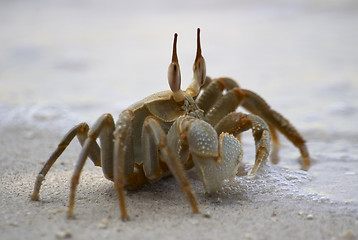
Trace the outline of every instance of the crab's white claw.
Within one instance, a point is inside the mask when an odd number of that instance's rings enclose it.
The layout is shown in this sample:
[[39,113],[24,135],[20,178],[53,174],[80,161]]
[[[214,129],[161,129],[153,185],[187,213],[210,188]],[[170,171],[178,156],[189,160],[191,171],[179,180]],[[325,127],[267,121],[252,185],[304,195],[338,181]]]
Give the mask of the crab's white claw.
[[193,160],[205,189],[209,193],[213,193],[220,189],[223,184],[223,181],[230,178],[237,173],[238,168],[242,158],[242,147],[239,141],[232,135],[225,133],[220,134],[218,139],[217,134],[211,125],[203,121],[196,121],[191,124],[188,136],[188,143]]

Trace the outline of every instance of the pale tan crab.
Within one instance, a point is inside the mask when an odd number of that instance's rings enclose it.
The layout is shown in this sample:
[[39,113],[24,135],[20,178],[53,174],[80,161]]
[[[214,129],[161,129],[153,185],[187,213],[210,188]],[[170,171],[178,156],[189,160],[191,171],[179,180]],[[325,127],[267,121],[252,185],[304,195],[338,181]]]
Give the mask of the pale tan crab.
[[[149,182],[154,182],[169,174],[174,176],[189,202],[193,212],[199,212],[198,203],[184,171],[195,166],[207,192],[216,192],[222,185],[224,180],[234,176],[242,159],[242,147],[237,137],[241,132],[251,129],[256,145],[256,159],[251,174],[256,172],[269,155],[270,149],[270,132],[274,134],[274,141],[278,142],[275,127],[281,132],[295,145],[300,149],[305,165],[309,166],[309,155],[303,139],[293,126],[281,115],[270,108],[268,104],[260,97],[251,91],[239,88],[236,82],[228,78],[220,78],[212,80],[206,76],[206,68],[205,61],[201,54],[200,37],[200,29],[197,33],[197,51],[193,69],[194,74],[193,81],[185,91],[180,89],[181,76],[177,55],[177,33],[174,37],[172,61],[168,70],[168,79],[171,90],[156,93],[132,105],[120,114],[116,124],[110,114],[103,114],[90,129],[86,123],[82,123],[72,128],[62,139],[57,148],[44,165],[37,177],[31,199],[39,201],[39,193],[41,185],[48,171],[76,135],[82,147],[71,181],[70,197],[68,211],[68,217],[72,217],[75,199],[76,188],[79,182],[79,177],[88,156],[95,165],[101,167],[106,178],[113,181],[118,194],[121,217],[124,221],[129,219],[126,208],[124,188],[137,187]],[[253,114],[246,114],[234,111],[240,104]],[[99,137],[100,145],[96,144]]]

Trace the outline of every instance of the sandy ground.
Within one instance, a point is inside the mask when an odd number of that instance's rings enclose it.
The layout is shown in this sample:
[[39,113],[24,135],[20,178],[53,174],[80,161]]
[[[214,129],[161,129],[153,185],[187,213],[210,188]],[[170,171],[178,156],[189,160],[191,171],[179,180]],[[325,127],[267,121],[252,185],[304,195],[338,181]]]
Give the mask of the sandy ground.
[[[182,1],[173,5],[160,0],[153,3],[130,4],[119,1],[107,1],[101,4],[89,1],[51,3],[44,1],[20,2],[1,2],[0,18],[0,239],[235,239],[358,239],[358,101],[357,42],[358,6],[352,1],[330,1],[324,4],[319,1],[272,1],[268,2],[224,1]],[[290,119],[306,138],[313,162],[311,169],[307,172],[299,170],[298,151],[282,137],[279,165],[267,163],[254,179],[243,175],[252,165],[254,156],[252,139],[249,133],[243,137],[245,167],[216,194],[208,196],[194,171],[189,171],[188,175],[200,204],[201,214],[192,214],[189,206],[172,177],[127,193],[126,198],[131,222],[120,222],[117,198],[112,183],[104,178],[100,169],[89,162],[85,166],[77,192],[75,208],[76,220],[65,219],[68,202],[70,178],[80,149],[79,143],[72,143],[46,177],[38,202],[29,201],[36,175],[65,132],[79,121],[93,122],[101,113],[110,112],[115,116],[129,104],[154,92],[166,89],[166,71],[170,58],[173,33],[179,32],[179,54],[185,86],[189,83],[195,48],[195,30],[201,26],[203,51],[209,76],[229,76],[241,79],[240,84],[261,94],[274,107]]]

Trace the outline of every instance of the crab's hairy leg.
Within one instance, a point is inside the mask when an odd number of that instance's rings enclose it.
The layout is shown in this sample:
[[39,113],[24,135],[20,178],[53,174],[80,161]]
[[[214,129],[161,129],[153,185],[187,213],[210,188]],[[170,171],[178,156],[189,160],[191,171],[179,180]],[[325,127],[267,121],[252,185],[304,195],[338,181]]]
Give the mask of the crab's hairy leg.
[[129,180],[131,185],[135,185],[133,181],[134,177],[133,171],[134,169],[134,162],[132,154],[133,152],[132,138],[132,133],[133,129],[132,124],[134,117],[133,111],[128,110],[124,110],[120,115],[116,124],[114,135],[114,172],[114,182],[115,188],[118,194],[119,206],[121,213],[121,220],[125,221],[129,220],[129,216],[126,209],[125,200],[124,187],[125,189],[125,177]]
[[[72,219],[73,215],[73,210],[74,206],[76,189],[79,182],[80,174],[82,170],[86,160],[95,144],[98,137],[100,137],[101,145],[103,149],[101,149],[101,156],[102,166],[106,164],[112,164],[113,154],[113,135],[107,133],[112,132],[113,134],[114,124],[113,117],[109,114],[103,114],[95,123],[88,133],[87,138],[80,153],[76,166],[71,179],[70,194],[69,204],[68,208],[67,217]],[[113,169],[113,165],[107,166],[103,169],[105,176],[110,177],[110,173],[104,172]],[[104,146],[109,143],[112,147]]]
[[205,87],[202,93],[197,100],[197,104],[199,108],[203,110],[205,112],[207,112],[215,103],[222,95],[222,90],[223,92],[224,87],[220,82],[214,81],[213,81]]
[[161,138],[163,138],[163,134],[161,130],[159,130],[155,120],[147,119],[144,122],[142,130],[142,140],[141,138],[143,157],[143,168],[146,178],[151,182],[155,182],[162,178],[163,174],[163,170],[160,163],[159,158],[158,149],[160,145]]
[[201,90],[205,90],[210,84],[213,80],[209,77],[207,75],[204,83],[201,87]]
[[211,79],[207,77],[206,81],[204,82],[208,85],[203,86],[203,91],[199,98],[198,97],[197,103],[200,109],[201,109],[205,112],[209,111],[209,110],[222,95],[222,93],[225,89],[229,90],[233,88],[238,87],[238,84],[233,80],[229,78],[219,78],[212,80]]
[[255,93],[251,91],[245,89],[241,89],[245,95],[245,99],[242,104],[243,107],[249,111],[260,116],[262,118],[269,124],[276,128],[278,130],[294,144],[300,151],[303,160],[303,164],[301,167],[305,170],[309,169],[310,163],[310,159],[308,150],[306,146],[305,141],[301,135],[291,123],[284,117],[279,113],[271,108],[262,98]]
[[269,124],[268,125],[269,129],[270,129],[272,141],[274,145],[279,146],[280,144],[279,137],[277,132],[273,125]]
[[229,113],[235,111],[245,97],[245,93],[244,95],[240,88],[233,88],[220,98],[207,113],[205,116],[205,120],[211,124],[213,126],[214,126],[224,117]]
[[278,164],[279,162],[279,158],[278,154],[280,145],[279,137],[276,129],[270,124],[268,124],[270,130],[272,142],[272,149],[270,159],[271,157],[271,162],[274,164]]
[[[96,143],[94,143],[90,150],[88,157],[91,159],[95,166],[102,166],[101,157],[101,151],[100,146]],[[81,131],[77,134],[77,138],[81,145],[83,147],[86,140],[88,136],[88,132],[89,128],[87,124],[85,123],[84,123],[85,130],[86,128],[85,132]]]
[[[76,135],[77,137],[83,147],[84,142],[87,137],[87,135],[89,128],[87,123],[80,123],[74,127],[70,130],[68,132],[62,139],[58,145],[56,149],[51,155],[42,168],[37,177],[36,180],[33,192],[30,199],[35,201],[39,200],[39,192],[43,181],[46,175],[52,166],[67,147],[71,142]],[[91,150],[90,155],[91,160],[93,161],[96,166],[101,166],[99,154],[100,150],[98,145],[96,143]]]
[[259,117],[255,115],[250,114],[246,114],[238,112],[233,112],[224,117],[215,127],[216,132],[226,132],[235,135],[239,134],[247,130],[252,129],[252,134],[255,140],[256,152],[255,163],[253,168],[250,174],[254,174],[261,167],[262,163],[266,160],[269,155],[270,151],[270,131],[268,125]]
[[[164,132],[157,120],[153,117],[147,117],[144,122],[142,134],[143,134],[142,138],[144,141],[144,146],[145,155],[152,155],[147,157],[149,158],[144,159],[144,167],[145,171],[150,171],[145,174],[153,175],[150,177],[157,177],[158,171],[158,165],[157,158],[159,157],[164,160],[170,171],[173,175],[180,186],[182,190],[190,204],[193,212],[198,213],[199,212],[197,200],[191,188],[191,186],[187,178],[183,167],[176,156],[173,151],[168,144],[167,137]],[[152,163],[149,161],[155,161]],[[158,156],[154,156],[158,154],[159,152]]]

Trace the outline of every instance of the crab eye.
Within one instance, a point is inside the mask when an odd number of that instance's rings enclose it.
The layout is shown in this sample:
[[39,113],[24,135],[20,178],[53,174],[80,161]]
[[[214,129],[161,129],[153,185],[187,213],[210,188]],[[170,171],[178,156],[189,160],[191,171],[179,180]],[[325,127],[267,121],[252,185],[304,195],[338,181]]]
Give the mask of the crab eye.
[[206,78],[206,64],[204,58],[201,57],[201,59],[197,60],[196,61],[193,68],[194,74],[194,78],[199,82],[200,86],[203,86],[205,82]]
[[181,80],[181,76],[180,72],[179,65],[175,63],[171,63],[168,69],[168,79],[169,85],[172,91],[174,92],[180,90]]
[[169,85],[172,91],[175,92],[179,90],[180,90],[181,80],[180,66],[179,66],[177,54],[177,39],[178,35],[176,32],[174,35],[173,52],[172,57],[172,61],[169,66],[168,71],[168,79]]
[[202,55],[201,54],[200,32],[200,28],[198,28],[197,31],[197,51],[195,61],[193,66],[194,78],[201,86],[205,83],[206,75],[206,64],[204,59]]

